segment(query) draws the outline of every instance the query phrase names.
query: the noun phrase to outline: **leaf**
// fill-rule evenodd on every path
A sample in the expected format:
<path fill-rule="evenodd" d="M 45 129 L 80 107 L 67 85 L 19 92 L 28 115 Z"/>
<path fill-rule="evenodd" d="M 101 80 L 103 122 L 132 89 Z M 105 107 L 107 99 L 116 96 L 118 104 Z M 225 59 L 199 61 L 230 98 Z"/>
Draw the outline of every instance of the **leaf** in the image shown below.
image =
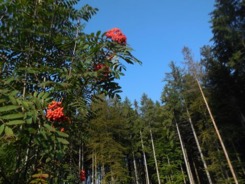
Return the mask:
<path fill-rule="evenodd" d="M 27 111 L 29 108 L 29 106 L 28 102 L 22 101 L 23 108 L 24 107 Z"/>
<path fill-rule="evenodd" d="M 62 137 L 69 137 L 69 135 L 63 132 L 57 131 L 57 134 Z"/>
<path fill-rule="evenodd" d="M 19 108 L 21 106 L 13 105 L 7 105 L 9 106 L 0 107 L 0 112 L 4 112 L 14 110 Z"/>
<path fill-rule="evenodd" d="M 18 125 L 23 124 L 26 122 L 23 120 L 12 120 L 14 121 L 10 121 L 4 124 L 8 125 Z"/>
<path fill-rule="evenodd" d="M 50 176 L 48 174 L 44 174 L 40 173 L 41 174 L 35 174 L 31 176 L 34 178 L 48 178 Z"/>
<path fill-rule="evenodd" d="M 4 125 L 3 123 L 0 127 L 0 135 L 1 135 L 4 129 Z"/>
<path fill-rule="evenodd" d="M 8 136 L 13 136 L 14 134 L 12 130 L 12 129 L 7 126 L 5 128 L 5 134 Z"/>
<path fill-rule="evenodd" d="M 24 114 L 20 113 L 16 113 L 18 114 L 11 114 L 5 115 L 0 117 L 2 119 L 10 120 L 11 119 L 19 119 L 24 117 Z"/>
<path fill-rule="evenodd" d="M 69 144 L 69 143 L 66 139 L 60 138 L 56 138 L 59 140 L 57 141 L 63 144 Z"/>
<path fill-rule="evenodd" d="M 28 124 L 31 124 L 32 122 L 32 117 L 28 117 L 26 120 L 27 125 Z"/>
<path fill-rule="evenodd" d="M 51 126 L 48 124 L 44 124 L 44 127 L 48 129 L 50 131 L 55 131 L 55 129 Z"/>

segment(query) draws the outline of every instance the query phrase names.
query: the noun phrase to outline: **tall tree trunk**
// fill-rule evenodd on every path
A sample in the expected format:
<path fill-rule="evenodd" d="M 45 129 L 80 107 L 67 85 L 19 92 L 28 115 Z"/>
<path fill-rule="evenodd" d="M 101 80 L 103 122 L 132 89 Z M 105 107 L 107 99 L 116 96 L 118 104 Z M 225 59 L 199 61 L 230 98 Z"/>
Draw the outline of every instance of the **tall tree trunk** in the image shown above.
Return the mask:
<path fill-rule="evenodd" d="M 197 170 L 196 165 L 194 161 L 192 161 L 193 163 L 195 173 L 197 180 L 198 184 L 202 184 L 201 183 L 198 171 Z"/>
<path fill-rule="evenodd" d="M 204 101 L 207 109 L 209 113 L 211 119 L 217 135 L 222 148 L 229 167 L 233 177 L 235 184 L 238 184 L 238 180 L 236 175 L 232 164 L 227 151 L 222 138 L 219 131 L 213 116 L 207 101 L 201 86 L 197 78 L 196 77 L 196 81 L 198 85 L 200 91 Z"/>
<path fill-rule="evenodd" d="M 79 156 L 78 167 L 79 173 L 81 169 L 81 146 L 79 146 Z"/>
<path fill-rule="evenodd" d="M 92 154 L 92 175 L 91 179 L 94 184 L 95 182 L 95 164 L 94 151 Z"/>
<path fill-rule="evenodd" d="M 138 182 L 139 178 L 138 180 L 138 174 L 136 162 L 135 156 L 133 151 L 132 155 L 133 153 L 133 161 L 134 169 L 135 179 L 135 183 L 138 184 L 139 184 L 139 180 Z"/>
<path fill-rule="evenodd" d="M 142 133 L 140 129 L 141 146 L 142 146 L 143 157 L 144 159 L 145 170 L 146 184 L 150 184 L 149 179 L 149 177 L 148 170 L 146 157 L 144 149 L 143 139 L 142 138 Z"/>
<path fill-rule="evenodd" d="M 94 155 L 94 161 L 95 159 L 94 164 L 94 176 L 95 174 L 94 179 L 94 183 L 96 184 L 97 182 L 98 177 L 97 168 L 98 170 L 97 161 L 97 154 Z"/>
<path fill-rule="evenodd" d="M 189 180 L 190 184 L 195 184 L 194 181 L 190 166 L 190 163 L 189 165 L 187 154 L 185 150 L 181 135 L 179 129 L 178 123 L 175 121 L 175 126 L 176 124 L 177 131 L 181 146 L 182 152 L 184 159 L 184 160 L 186 167 Z"/>
<path fill-rule="evenodd" d="M 158 184 L 161 184 L 159 172 L 158 165 L 156 157 L 156 155 L 154 143 L 152 132 L 151 127 L 150 129 L 150 133 L 152 146 L 154 159 L 156 171 L 157 172 Z"/>
<path fill-rule="evenodd" d="M 233 167 L 227 151 L 222 138 L 221 137 L 219 130 L 214 119 L 213 115 L 211 111 L 208 103 L 205 96 L 199 81 L 198 79 L 197 70 L 196 66 L 191 55 L 190 49 L 189 49 L 186 47 L 184 47 L 182 51 L 184 55 L 184 57 L 189 68 L 189 69 L 193 76 L 197 84 L 201 94 L 204 101 L 210 117 L 214 127 L 216 133 L 218 137 L 218 139 L 220 143 L 224 153 L 229 167 L 234 180 L 235 184 L 238 184 L 238 180 Z"/>
<path fill-rule="evenodd" d="M 183 168 L 181 164 L 180 165 L 180 166 L 183 177 L 184 184 L 186 184 L 185 174 Z"/>
<path fill-rule="evenodd" d="M 204 167 L 209 183 L 210 184 L 212 184 L 212 182 L 210 174 L 208 170 L 206 162 L 203 154 L 201 148 L 199 141 L 197 137 L 196 132 L 194 128 L 190 114 L 188 108 L 186 107 L 187 114 L 189 121 L 189 122 L 191 126 L 192 131 L 195 139 L 195 141 L 197 145 L 198 150 L 201 157 L 201 159 L 203 163 Z"/>

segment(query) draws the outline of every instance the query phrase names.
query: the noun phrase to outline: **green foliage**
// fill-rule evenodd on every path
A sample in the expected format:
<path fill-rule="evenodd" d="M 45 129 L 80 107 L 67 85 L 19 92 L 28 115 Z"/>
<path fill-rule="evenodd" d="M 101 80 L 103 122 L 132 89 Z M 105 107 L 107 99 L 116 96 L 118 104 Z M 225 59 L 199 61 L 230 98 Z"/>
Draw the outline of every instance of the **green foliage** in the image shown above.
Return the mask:
<path fill-rule="evenodd" d="M 0 162 L 2 166 L 7 164 L 12 167 L 0 167 L 0 173 L 3 177 L 0 182 L 9 183 L 35 183 L 39 182 L 46 183 L 50 182 L 59 183 L 63 181 L 78 182 L 78 172 L 75 168 L 77 164 L 76 159 L 72 162 L 69 158 L 78 154 L 75 146 L 80 145 L 86 137 L 86 132 L 82 134 L 82 128 L 87 127 L 80 121 L 86 121 L 89 117 L 89 105 L 93 97 L 98 94 L 103 93 L 109 96 L 116 96 L 120 90 L 120 86 L 113 80 L 120 78 L 126 68 L 121 62 L 123 60 L 131 64 L 140 62 L 129 52 L 133 50 L 126 45 L 117 44 L 106 38 L 105 34 L 100 32 L 88 34 L 83 33 L 84 26 L 81 21 L 87 21 L 98 12 L 96 8 L 86 5 L 79 9 L 74 8 L 78 0 L 56 1 L 19 1 L 14 3 L 9 0 L 0 2 L 0 56 L 1 60 L 0 109 L 0 139 L 3 151 L 19 154 L 11 163 L 3 152 Z M 62 102 L 64 114 L 68 118 L 63 122 L 55 122 L 47 120 L 46 115 L 48 104 L 54 100 Z M 96 64 L 106 64 L 110 70 L 108 77 L 104 78 L 104 71 L 96 71 L 94 68 Z M 38 175 L 44 173 L 45 179 Z M 82 141 L 77 139 L 83 137 Z M 113 55 L 111 59 L 107 58 Z"/>

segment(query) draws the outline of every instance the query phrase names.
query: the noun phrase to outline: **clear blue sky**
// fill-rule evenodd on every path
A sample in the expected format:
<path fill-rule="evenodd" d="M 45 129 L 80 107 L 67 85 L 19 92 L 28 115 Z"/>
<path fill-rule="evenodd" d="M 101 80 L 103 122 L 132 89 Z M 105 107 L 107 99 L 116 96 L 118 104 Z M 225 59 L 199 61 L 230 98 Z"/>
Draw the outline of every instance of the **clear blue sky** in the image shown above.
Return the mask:
<path fill-rule="evenodd" d="M 91 33 L 99 30 L 103 32 L 115 27 L 119 27 L 127 37 L 127 43 L 134 49 L 133 53 L 138 59 L 142 61 L 143 65 L 126 65 L 127 69 L 124 76 L 118 81 L 123 91 L 120 95 L 123 99 L 127 96 L 132 103 L 135 100 L 140 101 L 143 93 L 147 94 L 153 101 L 160 101 L 160 97 L 164 86 L 163 80 L 165 73 L 170 71 L 169 66 L 170 61 L 174 61 L 179 64 L 184 60 L 181 51 L 184 46 L 188 47 L 192 50 L 195 60 L 200 60 L 200 48 L 204 45 L 211 44 L 210 40 L 212 36 L 210 20 L 210 13 L 214 7 L 215 0 L 140 0 L 81 0 L 79 6 L 88 4 L 99 9 L 98 13 L 86 24 L 85 32 Z"/>

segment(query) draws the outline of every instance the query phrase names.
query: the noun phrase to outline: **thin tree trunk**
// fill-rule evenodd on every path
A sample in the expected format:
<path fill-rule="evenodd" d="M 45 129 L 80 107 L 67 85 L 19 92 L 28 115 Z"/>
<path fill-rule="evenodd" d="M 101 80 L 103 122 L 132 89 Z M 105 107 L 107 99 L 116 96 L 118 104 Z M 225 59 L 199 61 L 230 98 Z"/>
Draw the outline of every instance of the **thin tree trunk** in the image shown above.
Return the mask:
<path fill-rule="evenodd" d="M 190 69 L 191 74 L 192 73 L 195 80 L 196 81 L 201 94 L 204 101 L 210 117 L 214 127 L 215 131 L 217 135 L 222 148 L 230 170 L 234 180 L 235 184 L 238 184 L 238 180 L 233 167 L 227 151 L 222 138 L 221 137 L 219 130 L 214 119 L 213 115 L 211 111 L 208 103 L 205 96 L 199 81 L 198 78 L 197 74 L 197 70 L 189 49 L 185 47 L 182 51 L 184 55 L 185 60 L 186 60 L 188 65 Z"/>
<path fill-rule="evenodd" d="M 94 184 L 94 179 L 95 177 L 94 178 L 95 175 L 94 173 L 95 171 L 94 167 L 95 168 L 94 164 L 95 166 L 94 161 L 95 163 L 94 159 L 95 161 L 94 155 L 94 151 L 92 154 L 92 175 L 91 179 Z"/>
<path fill-rule="evenodd" d="M 81 146 L 79 146 L 79 156 L 78 167 L 79 173 L 81 169 Z"/>
<path fill-rule="evenodd" d="M 186 184 L 186 181 L 184 171 L 182 165 L 180 163 L 180 166 L 183 177 L 184 184 Z"/>
<path fill-rule="evenodd" d="M 198 77 L 195 77 L 200 91 L 204 101 L 207 109 L 209 113 L 211 119 L 217 135 L 222 148 L 229 167 L 233 177 L 235 184 L 238 184 L 238 180 L 233 167 L 227 151 L 223 141 L 221 137 L 220 133 L 218 129 L 215 121 L 209 106 L 203 91 L 201 86 L 197 78 Z"/>
<path fill-rule="evenodd" d="M 94 179 L 95 183 L 94 181 L 95 184 L 97 183 L 98 176 L 97 169 L 97 156 L 95 153 L 94 157 L 95 161 L 94 162 L 94 172 L 95 176 Z"/>
<path fill-rule="evenodd" d="M 133 163 L 134 167 L 135 179 L 135 183 L 138 184 L 139 184 L 139 183 L 138 179 L 139 181 L 138 176 L 137 167 L 135 157 L 134 152 L 132 153 L 133 155 Z"/>
<path fill-rule="evenodd" d="M 142 148 L 143 155 L 145 168 L 146 178 L 146 184 L 150 184 L 149 179 L 148 169 L 147 165 L 146 156 L 145 154 L 143 141 L 142 136 L 142 132 L 140 131 L 141 144 Z"/>
<path fill-rule="evenodd" d="M 150 133 L 152 146 L 154 159 L 156 171 L 157 172 L 158 184 L 161 184 L 159 172 L 158 167 L 158 163 L 157 162 L 155 149 L 153 137 L 151 127 L 150 129 Z"/>
<path fill-rule="evenodd" d="M 210 174 L 208 170 L 206 162 L 203 154 L 201 148 L 199 141 L 197 137 L 196 132 L 194 128 L 190 114 L 188 108 L 186 107 L 187 114 L 189 121 L 189 122 L 191 126 L 192 131 L 196 142 L 199 153 L 201 157 L 201 159 L 203 163 L 204 167 L 209 183 L 210 184 L 212 184 L 212 182 Z"/>
<path fill-rule="evenodd" d="M 196 176 L 198 184 L 201 184 L 200 178 L 197 170 L 195 162 L 193 160 L 193 164 Z"/>
<path fill-rule="evenodd" d="M 176 124 L 177 131 L 181 146 L 182 152 L 184 159 L 184 160 L 186 167 L 188 176 L 190 183 L 191 184 L 195 184 L 194 182 L 192 173 L 190 167 L 187 156 L 187 154 L 184 147 L 181 135 L 179 129 L 179 127 L 176 121 L 175 122 L 175 126 Z"/>

